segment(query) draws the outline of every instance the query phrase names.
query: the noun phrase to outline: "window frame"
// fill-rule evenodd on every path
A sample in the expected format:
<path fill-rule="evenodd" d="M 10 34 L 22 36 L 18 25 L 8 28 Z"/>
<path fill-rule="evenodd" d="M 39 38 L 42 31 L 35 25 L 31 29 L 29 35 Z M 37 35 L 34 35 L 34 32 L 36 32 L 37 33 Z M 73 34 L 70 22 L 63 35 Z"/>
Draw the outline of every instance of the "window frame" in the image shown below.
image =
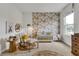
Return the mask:
<path fill-rule="evenodd" d="M 74 13 L 73 12 L 69 14 L 64 17 L 64 33 L 65 35 L 73 35 L 74 34 Z M 72 21 L 73 21 L 73 24 L 69 24 L 65 22 L 67 21 L 67 17 L 71 15 L 73 17 L 73 20 Z M 70 26 L 71 28 L 70 29 L 72 28 L 72 30 L 70 30 L 70 32 L 69 31 L 67 28 Z M 71 32 L 71 33 L 70 33 Z"/>

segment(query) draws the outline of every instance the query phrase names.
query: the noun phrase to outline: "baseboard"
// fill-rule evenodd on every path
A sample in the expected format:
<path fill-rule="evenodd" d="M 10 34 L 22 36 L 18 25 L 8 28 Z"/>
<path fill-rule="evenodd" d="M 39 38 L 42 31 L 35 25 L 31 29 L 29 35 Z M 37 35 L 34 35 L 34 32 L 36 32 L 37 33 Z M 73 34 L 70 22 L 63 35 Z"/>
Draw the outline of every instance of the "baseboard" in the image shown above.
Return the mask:
<path fill-rule="evenodd" d="M 63 41 L 62 42 L 62 43 L 69 47 L 72 47 Z"/>
<path fill-rule="evenodd" d="M 62 40 L 52 40 L 55 42 L 62 42 Z"/>
<path fill-rule="evenodd" d="M 5 50 L 6 52 L 6 49 L 2 49 L 4 50 L 1 50 L 1 55 Z"/>
<path fill-rule="evenodd" d="M 51 43 L 53 41 L 39 41 L 39 43 Z"/>

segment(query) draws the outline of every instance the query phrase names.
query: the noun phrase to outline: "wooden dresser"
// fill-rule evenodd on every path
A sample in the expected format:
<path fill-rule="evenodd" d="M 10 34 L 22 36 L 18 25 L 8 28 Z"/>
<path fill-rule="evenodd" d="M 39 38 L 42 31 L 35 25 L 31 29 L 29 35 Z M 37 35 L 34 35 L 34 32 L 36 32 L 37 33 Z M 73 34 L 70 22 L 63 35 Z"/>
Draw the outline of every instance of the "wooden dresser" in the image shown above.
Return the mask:
<path fill-rule="evenodd" d="M 72 53 L 77 56 L 79 56 L 79 33 L 74 33 L 76 34 L 72 35 Z"/>

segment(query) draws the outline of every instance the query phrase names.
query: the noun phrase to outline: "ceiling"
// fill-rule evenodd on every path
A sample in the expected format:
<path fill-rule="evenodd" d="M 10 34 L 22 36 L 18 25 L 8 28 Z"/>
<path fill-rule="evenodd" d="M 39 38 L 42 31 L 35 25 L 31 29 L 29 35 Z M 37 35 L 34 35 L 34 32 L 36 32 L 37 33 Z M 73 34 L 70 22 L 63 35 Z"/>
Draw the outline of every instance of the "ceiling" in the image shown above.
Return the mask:
<path fill-rule="evenodd" d="M 59 12 L 69 3 L 17 3 L 15 4 L 14 4 L 20 11 L 25 13 L 26 12 Z"/>

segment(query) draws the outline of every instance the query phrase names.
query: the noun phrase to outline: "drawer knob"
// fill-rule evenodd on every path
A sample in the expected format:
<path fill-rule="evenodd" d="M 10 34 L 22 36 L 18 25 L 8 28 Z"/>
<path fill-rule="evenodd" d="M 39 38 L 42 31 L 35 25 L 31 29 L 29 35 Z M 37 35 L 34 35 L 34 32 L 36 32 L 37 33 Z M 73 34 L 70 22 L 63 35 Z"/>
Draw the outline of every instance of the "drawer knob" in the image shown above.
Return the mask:
<path fill-rule="evenodd" d="M 74 45 L 77 46 L 77 44 Z"/>
<path fill-rule="evenodd" d="M 77 52 L 77 50 L 74 51 Z"/>
<path fill-rule="evenodd" d="M 76 38 L 75 39 L 76 41 Z"/>

